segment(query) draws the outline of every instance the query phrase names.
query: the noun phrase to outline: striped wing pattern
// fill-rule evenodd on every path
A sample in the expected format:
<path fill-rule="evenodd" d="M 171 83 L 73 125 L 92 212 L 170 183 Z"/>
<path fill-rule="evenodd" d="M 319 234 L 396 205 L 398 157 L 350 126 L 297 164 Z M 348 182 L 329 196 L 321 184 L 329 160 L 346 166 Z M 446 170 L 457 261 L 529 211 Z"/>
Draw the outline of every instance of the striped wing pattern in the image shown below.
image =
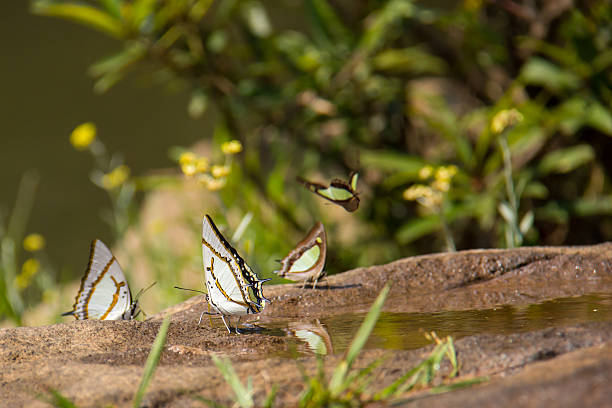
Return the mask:
<path fill-rule="evenodd" d="M 93 240 L 91 247 L 89 262 L 85 275 L 82 279 L 72 311 L 64 314 L 72 314 L 78 320 L 91 319 L 110 320 L 129 319 L 133 317 L 131 311 L 131 294 L 125 277 L 119 264 L 106 245 L 101 240 Z"/>
<path fill-rule="evenodd" d="M 206 215 L 203 220 L 202 243 L 202 251 L 206 285 L 208 293 L 208 299 L 212 307 L 222 315 L 226 316 L 259 313 L 263 307 L 261 303 L 263 296 L 260 281 L 257 276 L 225 239 L 221 234 L 210 217 Z M 249 288 L 253 289 L 255 301 L 251 299 Z"/>
<path fill-rule="evenodd" d="M 311 229 L 303 240 L 299 242 L 296 246 L 286 257 L 281 260 L 281 268 L 275 272 L 280 276 L 295 281 L 311 282 L 316 281 L 325 275 L 324 268 L 326 256 L 326 234 L 322 222 L 317 222 Z"/>

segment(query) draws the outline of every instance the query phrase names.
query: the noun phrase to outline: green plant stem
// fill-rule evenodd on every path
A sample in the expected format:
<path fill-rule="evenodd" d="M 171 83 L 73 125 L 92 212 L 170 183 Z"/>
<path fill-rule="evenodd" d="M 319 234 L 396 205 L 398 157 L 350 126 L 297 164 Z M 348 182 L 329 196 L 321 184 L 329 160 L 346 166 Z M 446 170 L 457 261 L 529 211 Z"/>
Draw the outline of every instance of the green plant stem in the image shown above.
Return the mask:
<path fill-rule="evenodd" d="M 446 248 L 448 252 L 456 252 L 456 246 L 446 219 L 445 212 L 446 206 L 444 202 L 438 209 L 439 217 L 442 228 L 443 235 L 445 240 Z"/>
<path fill-rule="evenodd" d="M 520 245 L 520 233 L 518 225 L 518 202 L 514 187 L 512 175 L 512 171 L 511 152 L 507 142 L 506 133 L 504 132 L 499 138 L 500 147 L 501 147 L 504 165 L 504 173 L 506 192 L 511 211 L 513 216 L 511 221 L 507 220 L 508 226 L 511 236 L 507 243 L 508 248 L 513 248 Z"/>
<path fill-rule="evenodd" d="M 169 317 L 166 317 L 163 321 L 157 334 L 146 362 L 140 384 L 133 401 L 133 408 L 139 408 L 147 388 L 158 364 L 162 353 L 166 338 L 170 322 Z"/>

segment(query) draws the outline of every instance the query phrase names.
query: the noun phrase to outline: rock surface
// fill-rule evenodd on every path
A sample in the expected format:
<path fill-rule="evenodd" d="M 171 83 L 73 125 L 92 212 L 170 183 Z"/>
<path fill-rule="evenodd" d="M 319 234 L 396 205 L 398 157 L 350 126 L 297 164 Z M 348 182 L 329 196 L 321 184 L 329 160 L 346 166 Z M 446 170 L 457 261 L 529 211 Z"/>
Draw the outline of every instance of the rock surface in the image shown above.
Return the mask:
<path fill-rule="evenodd" d="M 232 392 L 211 360 L 212 353 L 228 356 L 242 380 L 252 376 L 256 402 L 260 404 L 273 385 L 278 385 L 277 406 L 295 404 L 303 387 L 300 371 L 294 359 L 287 358 L 293 340 L 278 329 L 267 329 L 291 320 L 321 318 L 345 313 L 366 311 L 385 283 L 392 282 L 392 288 L 384 310 L 390 312 L 433 312 L 492 308 L 503 305 L 522 306 L 557 298 L 595 293 L 612 294 L 612 243 L 587 247 L 525 248 L 514 250 L 478 250 L 407 258 L 387 265 L 358 269 L 331 277 L 315 290 L 303 289 L 298 285 L 278 285 L 265 288 L 266 296 L 274 300 L 258 318 L 259 329 L 247 329 L 244 335 L 229 335 L 216 316 L 212 329 L 206 320 L 198 327 L 198 318 L 206 306 L 202 295 L 164 311 L 145 322 L 78 321 L 50 326 L 0 329 L 0 406 L 46 406 L 37 396 L 55 388 L 81 407 L 114 405 L 129 406 L 139 383 L 144 364 L 163 317 L 171 315 L 171 323 L 161 361 L 145 397 L 145 406 L 203 406 L 193 397 L 198 395 L 232 405 Z M 489 375 L 490 381 L 473 387 L 430 397 L 425 391 L 405 396 L 399 403 L 406 406 L 607 406 L 612 406 L 612 320 L 604 318 L 600 321 L 585 321 L 534 331 L 520 331 L 504 334 L 480 334 L 464 337 L 455 342 L 460 365 L 460 379 Z M 383 355 L 392 355 L 376 371 L 376 388 L 389 384 L 427 355 L 432 346 L 414 350 L 365 349 L 358 362 L 362 366 Z M 304 356 L 298 360 L 307 371 L 316 369 L 316 357 Z M 325 357 L 325 368 L 330 371 L 343 355 L 339 353 Z"/>

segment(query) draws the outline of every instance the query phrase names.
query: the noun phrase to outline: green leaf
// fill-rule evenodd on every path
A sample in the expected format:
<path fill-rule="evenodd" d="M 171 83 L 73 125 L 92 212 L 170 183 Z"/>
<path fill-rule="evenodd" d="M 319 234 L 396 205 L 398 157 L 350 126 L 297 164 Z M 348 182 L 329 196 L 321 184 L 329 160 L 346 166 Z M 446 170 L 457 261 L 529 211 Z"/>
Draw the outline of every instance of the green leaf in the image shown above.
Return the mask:
<path fill-rule="evenodd" d="M 260 2 L 254 0 L 243 2 L 241 9 L 242 15 L 248 26 L 252 34 L 256 36 L 256 37 L 265 38 L 269 37 L 272 33 L 272 27 L 265 8 Z"/>
<path fill-rule="evenodd" d="M 95 77 L 102 77 L 109 74 L 114 74 L 116 75 L 131 68 L 146 55 L 146 50 L 142 44 L 134 43 L 129 46 L 121 52 L 112 56 L 103 59 L 93 64 L 88 70 L 89 74 Z"/>
<path fill-rule="evenodd" d="M 421 217 L 411 220 L 401 226 L 396 233 L 396 239 L 399 243 L 404 245 L 414 241 L 424 236 L 432 233 L 438 230 L 441 226 L 440 220 L 437 215 L 428 215 L 430 216 Z"/>
<path fill-rule="evenodd" d="M 519 230 L 524 236 L 530 230 L 533 225 L 534 219 L 534 215 L 533 211 L 529 210 L 523 217 L 519 225 Z"/>
<path fill-rule="evenodd" d="M 338 395 L 343 390 L 343 386 L 348 373 L 357 356 L 361 351 L 370 335 L 377 321 L 387 296 L 390 289 L 390 284 L 387 284 L 381 291 L 379 295 L 371 307 L 350 346 L 345 357 L 335 369 L 332 375 L 329 386 L 329 390 L 332 395 Z"/>
<path fill-rule="evenodd" d="M 314 38 L 329 45 L 332 44 L 342 44 L 349 45 L 352 41 L 352 36 L 349 30 L 345 27 L 343 23 L 335 12 L 332 6 L 325 0 L 308 0 L 306 2 L 313 24 Z"/>
<path fill-rule="evenodd" d="M 375 69 L 383 71 L 388 71 L 394 73 L 407 73 L 416 75 L 423 74 L 431 74 L 440 75 L 445 73 L 448 67 L 445 61 L 427 52 L 420 47 L 411 47 L 409 48 L 384 50 L 375 56 L 372 61 Z"/>
<path fill-rule="evenodd" d="M 121 1 L 122 0 L 99 0 L 99 1 L 107 12 L 112 16 L 118 19 L 122 19 L 121 8 L 120 9 Z"/>
<path fill-rule="evenodd" d="M 369 24 L 359 42 L 358 51 L 366 56 L 380 46 L 390 30 L 394 27 L 396 22 L 401 19 L 414 16 L 416 9 L 412 1 L 406 0 L 391 0 L 382 7 L 366 18 Z"/>
<path fill-rule="evenodd" d="M 551 91 L 556 92 L 564 90 L 575 89 L 580 85 L 580 78 L 570 71 L 564 70 L 544 59 L 537 57 L 533 57 L 523 65 L 520 73 L 520 77 L 525 84 L 541 86 Z"/>
<path fill-rule="evenodd" d="M 588 109 L 586 113 L 586 123 L 591 126 L 612 137 L 612 115 L 611 110 L 600 104 L 596 102 L 589 103 Z"/>
<path fill-rule="evenodd" d="M 94 7 L 78 4 L 70 3 L 58 4 L 50 3 L 44 0 L 34 2 L 30 10 L 35 14 L 47 16 L 59 17 L 74 21 L 96 29 L 116 38 L 120 39 L 124 36 L 125 32 L 122 21 Z"/>
<path fill-rule="evenodd" d="M 400 171 L 417 175 L 420 169 L 427 164 L 423 159 L 418 156 L 409 155 L 392 151 L 382 150 L 377 151 L 371 150 L 362 150 L 360 155 L 362 164 L 366 167 L 375 167 L 382 170 L 394 171 Z"/>
<path fill-rule="evenodd" d="M 131 16 L 131 26 L 140 31 L 143 31 L 144 25 L 146 21 L 153 13 L 155 7 L 157 3 L 157 0 L 135 0 L 133 4 Z"/>
<path fill-rule="evenodd" d="M 538 171 L 544 175 L 552 173 L 568 173 L 579 167 L 592 161 L 595 157 L 595 153 L 592 147 L 586 144 L 579 145 L 553 151 L 542 158 L 538 166 Z"/>
<path fill-rule="evenodd" d="M 139 408 L 147 388 L 158 364 L 162 353 L 166 338 L 170 322 L 169 317 L 166 317 L 163 321 L 156 337 L 154 341 L 150 352 L 144 367 L 143 374 L 139 387 L 136 393 L 132 404 L 134 408 Z"/>

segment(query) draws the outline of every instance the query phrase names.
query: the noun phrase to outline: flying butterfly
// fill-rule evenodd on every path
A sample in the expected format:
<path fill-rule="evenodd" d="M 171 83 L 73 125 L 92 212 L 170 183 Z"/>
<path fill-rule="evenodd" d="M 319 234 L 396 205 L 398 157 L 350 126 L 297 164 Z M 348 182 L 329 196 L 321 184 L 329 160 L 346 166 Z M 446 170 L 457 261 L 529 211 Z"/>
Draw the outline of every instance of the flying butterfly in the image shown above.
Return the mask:
<path fill-rule="evenodd" d="M 73 310 L 62 314 L 62 316 L 72 315 L 78 320 L 90 319 L 111 320 L 130 320 L 136 318 L 141 311 L 139 306 L 138 299 L 142 293 L 152 287 L 155 283 L 145 289 L 140 291 L 133 300 L 126 278 L 118 262 L 109 249 L 101 240 L 96 239 L 92 242 L 87 270 L 81 281 L 80 287 L 73 305 Z"/>
<path fill-rule="evenodd" d="M 270 279 L 261 280 L 257 275 L 245 262 L 219 231 L 209 215 L 206 215 L 203 220 L 202 241 L 202 251 L 208 302 L 213 309 L 220 314 L 227 329 L 231 334 L 231 316 L 237 315 L 236 332 L 239 333 L 238 326 L 241 316 L 249 314 L 255 314 L 260 312 L 270 300 L 263 296 L 262 284 Z"/>
<path fill-rule="evenodd" d="M 290 251 L 288 255 L 281 260 L 281 268 L 275 272 L 280 276 L 293 281 L 303 281 L 305 286 L 307 282 L 313 282 L 313 289 L 316 287 L 317 281 L 325 275 L 324 267 L 325 263 L 327 245 L 325 229 L 321 222 L 317 222 L 311 229 L 303 240 L 298 243 L 294 249 Z"/>
<path fill-rule="evenodd" d="M 321 197 L 341 206 L 348 212 L 353 212 L 357 210 L 359 206 L 360 200 L 356 191 L 358 175 L 356 172 L 351 172 L 348 182 L 339 179 L 335 179 L 327 186 L 321 184 L 308 181 L 298 177 L 298 181 L 311 191 Z"/>

